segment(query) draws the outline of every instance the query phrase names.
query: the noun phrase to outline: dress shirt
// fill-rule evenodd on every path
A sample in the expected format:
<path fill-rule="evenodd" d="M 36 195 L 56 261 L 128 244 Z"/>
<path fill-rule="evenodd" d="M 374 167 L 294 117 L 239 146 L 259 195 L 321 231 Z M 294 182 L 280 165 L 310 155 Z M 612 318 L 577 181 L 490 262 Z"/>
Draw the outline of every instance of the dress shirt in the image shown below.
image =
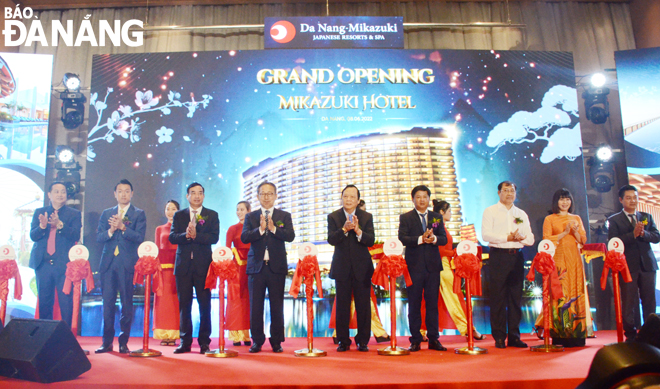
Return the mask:
<path fill-rule="evenodd" d="M 534 244 L 534 238 L 529 221 L 528 216 L 525 212 L 514 205 L 509 209 L 499 201 L 498 203 L 489 207 L 484 211 L 482 219 L 482 239 L 488 242 L 490 247 L 501 248 L 511 248 L 515 249 Z M 519 242 L 507 241 L 508 235 L 516 230 L 526 238 Z M 516 218 L 520 218 L 523 222 L 519 224 L 514 223 Z"/>
<path fill-rule="evenodd" d="M 269 212 L 268 217 L 272 220 L 273 215 L 274 207 L 272 207 L 268 209 L 262 209 L 262 214 L 265 218 L 266 216 L 266 211 L 268 211 Z M 266 249 L 264 255 L 264 261 L 268 261 L 269 259 L 269 255 L 268 248 L 266 245 Z M 265 234 L 266 230 L 262 230 L 260 226 L 259 228 L 259 232 L 260 230 L 261 235 Z M 271 233 L 276 233 L 272 231 L 271 231 Z M 275 221 L 272 222 L 275 223 Z"/>
<path fill-rule="evenodd" d="M 344 211 L 346 219 L 349 220 L 349 215 L 355 216 L 355 211 L 354 209 L 352 213 L 348 213 L 344 207 Z M 362 231 L 360 228 L 360 232 L 361 231 L 359 235 L 357 235 L 358 242 L 362 241 L 361 240 L 362 235 Z M 349 231 L 348 231 L 343 234 L 346 236 L 348 236 Z M 343 229 L 343 226 L 342 227 Z"/>

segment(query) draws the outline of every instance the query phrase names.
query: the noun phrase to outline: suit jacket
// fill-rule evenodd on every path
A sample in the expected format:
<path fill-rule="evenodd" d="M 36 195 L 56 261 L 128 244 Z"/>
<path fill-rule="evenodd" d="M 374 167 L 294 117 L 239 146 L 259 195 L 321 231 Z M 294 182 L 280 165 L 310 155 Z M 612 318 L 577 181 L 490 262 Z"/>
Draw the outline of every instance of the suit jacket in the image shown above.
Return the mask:
<path fill-rule="evenodd" d="M 70 249 L 80 238 L 82 225 L 81 224 L 81 212 L 65 205 L 58 210 L 58 216 L 63 225 L 62 229 L 57 230 L 55 241 L 55 245 L 56 251 L 50 259 L 58 261 L 61 260 L 68 262 L 68 254 Z M 47 244 L 50 233 L 50 224 L 44 229 L 40 228 L 39 216 L 45 212 L 50 216 L 54 211 L 52 205 L 35 210 L 31 224 L 30 237 L 35 243 L 33 246 L 29 262 L 29 267 L 33 269 L 37 269 L 47 255 Z"/>
<path fill-rule="evenodd" d="M 625 213 L 622 211 L 608 218 L 609 225 L 608 240 L 615 237 L 620 238 L 623 242 L 625 247 L 624 252 L 630 272 L 650 272 L 658 270 L 658 265 L 650 244 L 660 242 L 660 234 L 650 214 L 643 212 L 636 212 L 636 217 L 637 221 L 647 220 L 647 225 L 644 226 L 644 234 L 637 238 L 634 238 L 634 226 Z"/>
<path fill-rule="evenodd" d="M 247 274 L 257 274 L 261 272 L 266 248 L 268 248 L 269 258 L 269 265 L 274 273 L 279 274 L 286 274 L 288 269 L 287 264 L 287 255 L 285 247 L 285 242 L 291 242 L 295 239 L 295 234 L 290 213 L 275 208 L 271 217 L 276 226 L 276 230 L 274 234 L 267 230 L 263 235 L 259 232 L 260 223 L 260 219 L 262 212 L 261 208 L 246 215 L 241 236 L 241 241 L 246 244 L 250 244 L 247 261 L 247 266 L 246 270 Z"/>
<path fill-rule="evenodd" d="M 410 273 L 439 272 L 443 269 L 442 264 L 442 259 L 439 252 L 438 246 L 444 246 L 447 242 L 447 237 L 444 227 L 442 215 L 431 211 L 427 212 L 427 227 L 432 227 L 433 232 L 437 239 L 434 244 L 418 244 L 419 238 L 425 232 L 419 214 L 415 208 L 413 210 L 404 214 L 400 215 L 400 220 L 398 234 L 399 239 L 405 247 L 405 259 Z"/>
<path fill-rule="evenodd" d="M 104 244 L 99 269 L 99 273 L 105 273 L 110 267 L 113 260 L 118 260 L 122 262 L 126 270 L 131 273 L 134 272 L 134 267 L 138 259 L 137 247 L 144 241 L 146 230 L 146 216 L 144 211 L 131 204 L 123 217 L 129 221 L 124 223 L 127 230 L 123 231 L 116 230 L 111 237 L 108 233 L 110 228 L 108 222 L 109 218 L 113 215 L 117 215 L 119 211 L 119 207 L 117 206 L 104 210 L 100 216 L 99 223 L 97 230 L 97 241 Z M 119 246 L 119 254 L 114 259 L 114 250 Z"/>
<path fill-rule="evenodd" d="M 358 280 L 370 279 L 373 275 L 374 269 L 369 249 L 375 242 L 375 237 L 372 214 L 359 209 L 355 209 L 355 215 L 358 219 L 362 235 L 359 242 L 356 233 L 352 229 L 346 236 L 342 229 L 346 221 L 345 209 L 341 208 L 328 215 L 328 243 L 335 247 L 329 276 L 333 279 L 340 280 L 349 280 L 351 273 L 352 272 Z"/>
<path fill-rule="evenodd" d="M 212 246 L 218 242 L 219 238 L 219 220 L 217 212 L 203 206 L 200 215 L 205 222 L 198 221 L 196 225 L 196 236 L 195 240 L 186 238 L 186 230 L 191 220 L 190 215 L 190 209 L 186 208 L 176 212 L 173 218 L 173 222 L 170 231 L 169 239 L 170 243 L 177 245 L 174 274 L 183 276 L 187 275 L 191 272 L 197 276 L 202 277 L 206 277 L 210 265 L 212 261 Z"/>

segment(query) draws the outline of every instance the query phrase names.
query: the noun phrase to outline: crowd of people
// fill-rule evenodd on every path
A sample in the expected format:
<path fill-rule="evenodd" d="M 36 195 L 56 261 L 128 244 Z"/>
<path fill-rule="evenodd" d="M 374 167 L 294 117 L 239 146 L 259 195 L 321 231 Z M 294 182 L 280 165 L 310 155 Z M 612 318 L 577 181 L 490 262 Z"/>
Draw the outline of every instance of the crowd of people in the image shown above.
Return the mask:
<path fill-rule="evenodd" d="M 267 293 L 270 306 L 270 345 L 274 353 L 282 353 L 285 339 L 283 306 L 285 282 L 288 268 L 285 244 L 294 240 L 295 233 L 290 213 L 276 207 L 277 189 L 275 183 L 263 182 L 257 188 L 260 209 L 253 211 L 247 201 L 237 203 L 236 212 L 239 222 L 227 229 L 226 246 L 232 248 L 240 276 L 229 284 L 226 326 L 233 344 L 250 346 L 249 353 L 260 352 L 266 340 L 264 329 L 264 306 Z M 197 340 L 200 354 L 209 351 L 211 328 L 211 291 L 204 286 L 212 258 L 212 248 L 219 240 L 218 213 L 203 206 L 205 195 L 203 185 L 193 182 L 187 188 L 188 207 L 181 210 L 178 201 L 170 200 L 165 205 L 166 224 L 156 228 L 155 237 L 162 274 L 162 293 L 154 297 L 153 336 L 164 345 L 176 346 L 175 354 L 191 352 L 193 340 L 192 306 L 195 295 L 199 309 L 200 322 Z M 431 208 L 431 190 L 422 184 L 411 190 L 412 210 L 400 216 L 398 238 L 405 248 L 405 259 L 412 283 L 407 287 L 410 351 L 419 351 L 424 341 L 431 350 L 445 351 L 439 336 L 444 324 L 438 319 L 448 315 L 462 335 L 468 334 L 464 295 L 453 292 L 453 240 L 445 225 L 452 218 L 451 205 L 445 201 L 434 200 Z M 336 289 L 333 323 L 338 352 L 349 351 L 352 344 L 348 329 L 356 327 L 355 348 L 366 353 L 372 330 L 378 342 L 389 340 L 389 336 L 380 322 L 371 281 L 374 269 L 370 248 L 375 244 L 374 222 L 356 185 L 347 185 L 341 192 L 342 207 L 327 216 L 328 243 L 334 247 L 329 276 L 335 281 Z M 520 338 L 521 307 L 524 275 L 522 247 L 533 245 L 535 240 L 527 214 L 515 205 L 517 187 L 513 182 L 505 181 L 496 187 L 500 201 L 484 210 L 481 233 L 489 248 L 489 271 L 486 280 L 490 287 L 490 316 L 491 332 L 497 348 L 528 347 Z M 97 353 L 113 352 L 114 329 L 117 293 L 121 304 L 119 353 L 129 353 L 128 342 L 133 315 L 133 273 L 138 257 L 137 248 L 144 241 L 147 225 L 145 212 L 132 204 L 133 185 L 123 178 L 115 185 L 114 194 L 118 204 L 101 212 L 96 239 L 104 245 L 99 268 L 103 305 L 103 338 Z M 554 258 L 563 296 L 552 299 L 550 329 L 553 343 L 567 347 L 584 346 L 591 325 L 581 248 L 587 240 L 583 222 L 574 212 L 574 199 L 566 188 L 554 192 L 549 213 L 543 224 L 543 239 L 551 240 L 556 246 Z M 71 326 L 73 302 L 71 296 L 63 293 L 69 249 L 80 240 L 81 212 L 66 205 L 66 188 L 62 182 L 53 182 L 47 190 L 51 205 L 35 210 L 30 235 L 34 243 L 29 264 L 36 272 L 40 319 L 52 319 L 55 293 L 63 319 Z M 633 282 L 622 284 L 623 321 L 626 339 L 633 340 L 642 323 L 656 310 L 655 289 L 658 266 L 650 244 L 660 242 L 660 235 L 651 215 L 637 210 L 638 194 L 635 186 L 625 185 L 618 191 L 623 210 L 609 218 L 609 238 L 618 237 L 625 243 L 625 255 Z M 482 340 L 487 337 L 473 329 L 473 339 Z M 537 326 L 544 322 L 539 316 Z"/>

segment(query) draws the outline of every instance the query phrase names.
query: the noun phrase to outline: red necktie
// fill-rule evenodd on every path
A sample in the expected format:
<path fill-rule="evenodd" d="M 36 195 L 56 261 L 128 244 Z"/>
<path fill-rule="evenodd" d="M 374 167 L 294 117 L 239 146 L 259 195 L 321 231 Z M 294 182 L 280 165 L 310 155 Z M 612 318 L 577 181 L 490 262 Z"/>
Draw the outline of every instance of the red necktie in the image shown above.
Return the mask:
<path fill-rule="evenodd" d="M 50 230 L 47 245 L 47 253 L 52 256 L 55 253 L 56 249 L 56 240 L 57 226 L 51 225 L 50 226 Z M 55 210 L 54 213 L 57 214 L 57 210 Z"/>

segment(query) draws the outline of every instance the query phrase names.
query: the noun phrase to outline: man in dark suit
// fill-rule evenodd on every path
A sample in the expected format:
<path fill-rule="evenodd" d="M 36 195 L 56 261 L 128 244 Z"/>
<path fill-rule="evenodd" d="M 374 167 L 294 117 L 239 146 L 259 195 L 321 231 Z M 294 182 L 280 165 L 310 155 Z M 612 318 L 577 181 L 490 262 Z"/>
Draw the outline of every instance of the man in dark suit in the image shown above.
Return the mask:
<path fill-rule="evenodd" d="M 660 243 L 660 234 L 650 214 L 637 211 L 638 197 L 637 188 L 631 185 L 625 185 L 619 189 L 619 198 L 624 210 L 608 218 L 609 226 L 608 239 L 619 237 L 623 242 L 625 247 L 624 252 L 633 282 L 621 282 L 620 286 L 622 298 L 623 324 L 626 341 L 633 341 L 641 324 L 639 306 L 641 301 L 644 323 L 656 309 L 656 273 L 659 268 L 650 243 Z"/>
<path fill-rule="evenodd" d="M 420 345 L 423 339 L 420 331 L 421 327 L 421 310 L 422 298 L 426 303 L 426 316 L 425 320 L 429 342 L 428 348 L 440 351 L 446 351 L 439 341 L 438 318 L 438 301 L 440 282 L 440 272 L 443 268 L 438 246 L 447 244 L 447 240 L 442 215 L 428 210 L 431 192 L 428 187 L 422 185 L 414 187 L 411 194 L 415 209 L 400 216 L 398 235 L 399 239 L 405 247 L 405 258 L 412 281 L 412 285 L 407 288 L 409 305 L 408 314 L 409 327 L 411 333 L 409 350 L 414 352 L 420 350 Z"/>
<path fill-rule="evenodd" d="M 336 288 L 336 330 L 339 343 L 337 352 L 349 351 L 351 343 L 349 332 L 351 296 L 354 297 L 357 320 L 357 333 L 355 339 L 358 351 L 368 352 L 368 342 L 370 337 L 371 323 L 371 308 L 370 304 L 371 280 L 374 270 L 369 248 L 374 245 L 375 237 L 372 214 L 357 208 L 361 193 L 355 185 L 347 185 L 342 191 L 342 208 L 328 215 L 328 243 L 335 247 L 329 277 L 335 280 Z"/>
<path fill-rule="evenodd" d="M 201 184 L 194 182 L 187 187 L 187 199 L 190 206 L 175 213 L 169 237 L 170 243 L 178 245 L 176 255 L 174 272 L 179 302 L 180 320 L 180 332 L 181 344 L 174 350 L 175 354 L 185 353 L 191 351 L 193 329 L 191 316 L 193 295 L 193 288 L 195 289 L 200 315 L 200 325 L 198 339 L 201 355 L 209 351 L 211 330 L 211 290 L 205 288 L 205 282 L 209 267 L 212 261 L 212 245 L 217 243 L 219 239 L 219 220 L 217 212 L 203 207 L 204 196 L 204 189 Z"/>
<path fill-rule="evenodd" d="M 119 206 L 104 210 L 100 217 L 97 232 L 97 241 L 104 244 L 99 270 L 101 281 L 103 308 L 103 327 L 102 346 L 94 352 L 99 353 L 105 353 L 113 350 L 114 326 L 117 294 L 119 291 L 121 304 L 120 333 L 118 340 L 120 353 L 127 354 L 131 351 L 127 347 L 133 316 L 133 283 L 134 267 L 138 259 L 137 247 L 144 241 L 146 230 L 146 216 L 144 211 L 132 205 L 133 187 L 129 180 L 123 179 L 115 187 L 114 194 Z"/>
<path fill-rule="evenodd" d="M 65 280 L 66 265 L 69 261 L 68 253 L 70 249 L 80 239 L 81 229 L 81 212 L 77 210 L 66 206 L 67 194 L 65 185 L 60 182 L 53 182 L 49 188 L 48 196 L 52 205 L 35 210 L 31 225 L 30 237 L 35 242 L 32 249 L 29 263 L 29 267 L 35 270 L 39 301 L 39 318 L 52 320 L 55 292 L 57 293 L 62 319 L 71 327 L 73 305 L 72 294 L 63 294 L 63 288 Z"/>
<path fill-rule="evenodd" d="M 241 236 L 241 242 L 251 244 L 248 254 L 247 264 L 248 284 L 250 299 L 250 326 L 253 344 L 248 351 L 252 353 L 260 352 L 265 339 L 263 318 L 265 294 L 268 289 L 271 321 L 269 341 L 273 351 L 277 353 L 284 352 L 281 344 L 284 340 L 284 320 L 283 305 L 285 282 L 287 271 L 287 257 L 285 242 L 293 242 L 295 234 L 290 213 L 275 208 L 274 204 L 277 197 L 276 185 L 269 182 L 263 182 L 257 188 L 258 198 L 262 208 L 246 215 Z"/>

